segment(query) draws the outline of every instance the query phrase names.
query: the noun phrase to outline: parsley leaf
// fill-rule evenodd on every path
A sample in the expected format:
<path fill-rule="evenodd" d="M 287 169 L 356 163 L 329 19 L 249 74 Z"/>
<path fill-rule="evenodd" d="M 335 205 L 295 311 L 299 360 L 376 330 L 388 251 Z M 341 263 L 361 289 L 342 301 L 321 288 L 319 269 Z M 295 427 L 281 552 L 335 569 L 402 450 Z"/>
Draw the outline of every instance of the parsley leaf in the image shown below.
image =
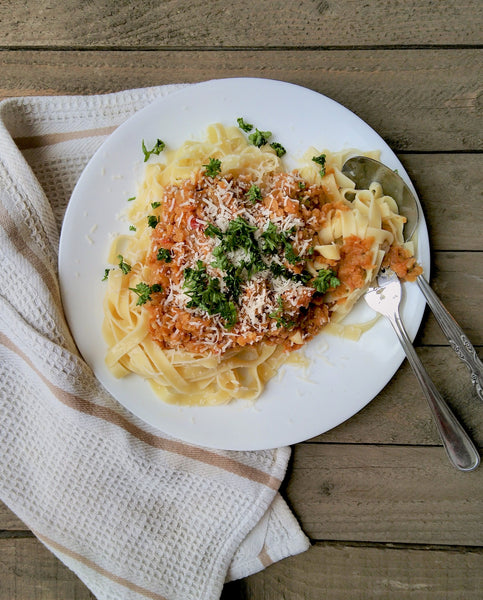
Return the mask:
<path fill-rule="evenodd" d="M 328 269 L 321 269 L 313 280 L 312 285 L 316 290 L 317 292 L 322 294 L 328 291 L 328 289 L 336 287 L 340 285 L 340 281 L 332 270 Z"/>
<path fill-rule="evenodd" d="M 154 284 L 151 286 L 141 281 L 135 288 L 128 288 L 132 291 L 138 295 L 138 299 L 135 305 L 143 305 L 148 301 L 152 300 L 151 295 L 153 293 L 162 291 L 162 288 L 160 284 Z"/>
<path fill-rule="evenodd" d="M 243 130 L 245 132 L 249 132 L 253 129 L 253 125 L 245 122 L 243 118 L 241 117 L 237 119 L 237 121 L 239 128 Z"/>
<path fill-rule="evenodd" d="M 147 216 L 148 226 L 154 229 L 157 225 L 159 222 L 159 217 L 152 215 Z"/>
<path fill-rule="evenodd" d="M 222 232 L 219 228 L 214 225 L 210 223 L 205 229 L 204 232 L 207 237 L 212 237 L 210 238 L 219 237 L 220 239 L 224 236 Z"/>
<path fill-rule="evenodd" d="M 321 165 L 320 173 L 321 177 L 325 177 L 325 173 L 326 155 L 324 154 L 320 154 L 322 155 L 312 157 L 312 161 L 320 165 Z"/>
<path fill-rule="evenodd" d="M 151 207 L 154 209 L 158 208 L 161 204 L 161 202 L 157 201 L 151 203 Z"/>
<path fill-rule="evenodd" d="M 270 131 L 260 131 L 257 127 L 255 132 L 249 135 L 248 139 L 250 143 L 258 147 L 260 147 L 268 143 L 268 141 L 272 134 Z"/>
<path fill-rule="evenodd" d="M 204 165 L 205 169 L 205 175 L 209 177 L 214 177 L 220 173 L 221 169 L 221 160 L 214 158 L 209 158 L 209 163 Z"/>
<path fill-rule="evenodd" d="M 291 321 L 287 321 L 283 316 L 283 303 L 282 298 L 280 295 L 277 300 L 278 307 L 276 310 L 269 314 L 269 317 L 275 319 L 277 323 L 276 324 L 277 328 L 283 327 L 290 328 L 294 326 L 295 322 Z"/>
<path fill-rule="evenodd" d="M 129 273 L 131 270 L 131 266 L 127 263 L 124 260 L 122 255 L 118 255 L 117 257 L 119 261 L 118 265 L 124 275 L 125 274 Z"/>
<path fill-rule="evenodd" d="M 282 241 L 282 237 L 278 232 L 276 226 L 270 221 L 266 230 L 261 234 L 262 241 L 261 246 L 263 251 L 269 254 L 275 254 Z"/>
<path fill-rule="evenodd" d="M 230 329 L 235 325 L 237 317 L 237 312 L 236 305 L 221 292 L 220 285 L 220 280 L 217 278 L 210 278 L 206 272 L 206 267 L 202 261 L 197 261 L 196 268 L 187 267 L 184 271 L 184 282 L 183 287 L 188 290 L 186 293 L 191 299 L 187 304 L 187 308 L 199 308 L 207 312 L 209 315 L 218 314 L 224 319 L 226 328 Z"/>
<path fill-rule="evenodd" d="M 281 144 L 277 142 L 274 142 L 269 145 L 275 150 L 275 151 L 278 157 L 281 157 L 285 155 L 286 154 L 286 150 Z"/>
<path fill-rule="evenodd" d="M 131 231 L 135 231 L 137 230 L 135 226 L 131 224 L 129 227 L 130 232 Z"/>
<path fill-rule="evenodd" d="M 262 200 L 262 196 L 260 188 L 256 185 L 254 183 L 249 189 L 247 193 L 247 199 L 253 203 L 254 203 Z"/>
<path fill-rule="evenodd" d="M 157 260 L 162 261 L 168 263 L 172 261 L 172 257 L 170 251 L 167 249 L 161 247 L 159 248 L 158 249 L 157 256 Z"/>
<path fill-rule="evenodd" d="M 136 196 L 131 196 L 133 197 L 128 198 L 127 201 L 130 202 L 135 200 L 136 198 Z"/>
<path fill-rule="evenodd" d="M 151 155 L 159 155 L 161 151 L 163 151 L 165 147 L 165 143 L 162 140 L 158 139 L 157 140 L 154 146 L 151 150 L 147 150 L 144 140 L 142 140 L 142 149 L 144 156 L 144 162 L 145 162 L 149 159 Z"/>
<path fill-rule="evenodd" d="M 108 277 L 110 270 L 111 269 L 107 268 L 104 271 L 104 275 L 102 279 L 102 281 L 104 281 L 108 279 Z"/>

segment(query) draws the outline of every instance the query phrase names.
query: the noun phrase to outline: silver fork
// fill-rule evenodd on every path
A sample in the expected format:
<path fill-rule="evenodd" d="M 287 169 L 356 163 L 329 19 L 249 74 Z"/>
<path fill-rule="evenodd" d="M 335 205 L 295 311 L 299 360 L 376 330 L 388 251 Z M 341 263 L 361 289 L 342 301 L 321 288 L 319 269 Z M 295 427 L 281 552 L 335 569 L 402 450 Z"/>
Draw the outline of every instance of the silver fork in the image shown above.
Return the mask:
<path fill-rule="evenodd" d="M 380 272 L 377 281 L 378 285 L 369 289 L 365 295 L 365 300 L 372 309 L 388 318 L 396 333 L 412 368 L 428 401 L 445 448 L 452 464 L 458 469 L 464 471 L 474 470 L 480 462 L 480 457 L 474 445 L 436 388 L 419 358 L 410 340 L 402 322 L 399 312 L 399 306 L 402 294 L 401 284 L 395 273 L 388 268 Z"/>

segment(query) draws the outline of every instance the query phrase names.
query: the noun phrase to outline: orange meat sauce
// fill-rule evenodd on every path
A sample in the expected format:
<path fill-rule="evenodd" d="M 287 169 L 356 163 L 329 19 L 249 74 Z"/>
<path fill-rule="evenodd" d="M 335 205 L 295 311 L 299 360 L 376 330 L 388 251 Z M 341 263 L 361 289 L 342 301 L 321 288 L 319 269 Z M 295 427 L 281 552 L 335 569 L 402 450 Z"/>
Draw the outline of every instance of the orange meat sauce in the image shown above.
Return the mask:
<path fill-rule="evenodd" d="M 297 349 L 317 334 L 330 321 L 330 307 L 312 284 L 315 276 L 306 270 L 318 243 L 317 233 L 335 211 L 350 210 L 350 203 L 332 199 L 322 185 L 310 185 L 296 172 L 274 174 L 256 185 L 250 177 L 229 175 L 208 177 L 200 169 L 189 179 L 165 188 L 159 207 L 152 211 L 158 220 L 151 233 L 151 246 L 147 261 L 150 285 L 160 284 L 163 291 L 152 294 L 152 301 L 147 304 L 151 337 L 164 349 L 176 349 L 199 355 L 220 355 L 229 350 L 260 343 L 281 345 L 287 352 Z M 244 272 L 238 297 L 231 297 L 230 306 L 237 312 L 234 322 L 227 326 L 227 320 L 214 310 L 211 314 L 200 305 L 193 306 L 193 295 L 186 284 L 188 269 L 206 283 L 213 286 L 215 295 L 230 297 L 226 271 L 221 265 L 223 257 L 215 259 L 216 251 L 232 222 L 242 219 L 259 245 L 263 247 L 263 235 L 271 224 L 278 234 L 290 242 L 273 253 L 262 254 L 263 261 L 253 273 Z M 342 243 L 340 261 L 316 258 L 340 280 L 340 292 L 362 287 L 366 270 L 373 267 L 370 249 L 372 241 L 351 236 Z M 230 252 L 222 252 L 236 269 L 247 257 L 247 250 L 236 249 Z M 259 188 L 257 200 L 249 199 L 252 186 Z M 161 249 L 168 252 L 168 260 L 159 258 Z M 208 235 L 210 226 L 215 228 L 215 234 Z"/>

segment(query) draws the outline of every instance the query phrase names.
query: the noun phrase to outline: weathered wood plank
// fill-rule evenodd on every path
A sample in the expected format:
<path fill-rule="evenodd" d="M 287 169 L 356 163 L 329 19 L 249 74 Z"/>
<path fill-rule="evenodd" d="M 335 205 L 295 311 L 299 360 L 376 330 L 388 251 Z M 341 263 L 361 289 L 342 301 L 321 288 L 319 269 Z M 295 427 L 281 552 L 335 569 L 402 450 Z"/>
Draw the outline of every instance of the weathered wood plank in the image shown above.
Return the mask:
<path fill-rule="evenodd" d="M 88 94 L 117 91 L 121 89 L 178 82 L 191 82 L 222 77 L 265 77 L 293 82 L 320 92 L 336 100 L 355 112 L 384 137 L 395 151 L 475 150 L 482 148 L 481 132 L 481 50 L 414 50 L 372 51 L 221 51 L 205 52 L 175 51 L 157 52 L 87 51 L 83 52 L 39 51 L 1 51 L 0 97 L 35 94 Z"/>
<path fill-rule="evenodd" d="M 0 531 L 28 531 L 27 527 L 4 503 L 0 501 Z"/>
<path fill-rule="evenodd" d="M 226 585 L 221 600 L 313 600 L 325 598 L 332 600 L 379 600 L 480 600 L 483 583 L 483 555 L 479 552 L 467 552 L 420 549 L 406 549 L 386 547 L 355 547 L 340 545 L 335 546 L 318 543 L 305 553 L 282 561 L 244 580 Z"/>
<path fill-rule="evenodd" d="M 481 309 L 481 304 L 483 296 L 483 255 L 480 251 L 476 253 L 458 252 L 439 252 L 433 254 L 431 281 L 432 286 L 447 308 L 463 329 L 472 343 L 480 346 L 483 342 L 483 313 Z M 420 334 L 420 342 L 424 344 L 448 344 L 433 316 L 430 314 Z"/>
<path fill-rule="evenodd" d="M 400 154 L 399 157 L 415 186 L 421 201 L 429 230 L 431 246 L 433 250 L 457 251 L 466 250 L 483 251 L 483 240 L 481 234 L 481 225 L 483 221 L 483 190 L 481 184 L 481 174 L 483 170 L 483 154 Z"/>
<path fill-rule="evenodd" d="M 221 600 L 297 600 L 319 600 L 326 597 L 332 600 L 345 600 L 352 598 L 427 600 L 454 599 L 479 600 L 483 583 L 483 554 L 478 551 L 451 549 L 411 549 L 383 546 L 356 546 L 337 544 L 317 543 L 304 553 L 284 560 L 246 579 L 226 584 Z M 0 581 L 0 600 L 67 600 L 95 600 L 93 596 L 80 580 L 35 539 L 0 540 L 0 559 L 2 570 Z"/>
<path fill-rule="evenodd" d="M 0 600 L 95 600 L 95 598 L 73 572 L 66 567 L 39 542 L 35 539 L 0 539 Z"/>
<path fill-rule="evenodd" d="M 305 532 L 313 539 L 322 540 L 392 542 L 483 546 L 483 501 L 481 497 L 483 469 L 464 474 L 452 467 L 441 447 L 424 447 L 327 444 L 301 444 L 294 447 L 293 466 L 289 473 L 286 495 Z"/>
<path fill-rule="evenodd" d="M 34 3 L 5 0 L 0 4 L 0 36 L 5 46 L 39 46 L 46 45 L 74 47 L 192 47 L 347 46 L 427 44 L 481 44 L 481 4 L 476 0 L 456 4 L 448 0 L 439 2 L 437 7 L 429 0 L 388 1 L 383 3 L 373 0 L 363 3 L 356 0 L 341 2 L 302 0 L 295 4 L 281 0 L 251 0 L 240 5 L 228 4 L 222 0 L 213 0 L 209 3 L 193 0 L 188 3 L 182 0 L 147 0 L 141 3 L 83 2 L 79 0 L 38 0 Z"/>

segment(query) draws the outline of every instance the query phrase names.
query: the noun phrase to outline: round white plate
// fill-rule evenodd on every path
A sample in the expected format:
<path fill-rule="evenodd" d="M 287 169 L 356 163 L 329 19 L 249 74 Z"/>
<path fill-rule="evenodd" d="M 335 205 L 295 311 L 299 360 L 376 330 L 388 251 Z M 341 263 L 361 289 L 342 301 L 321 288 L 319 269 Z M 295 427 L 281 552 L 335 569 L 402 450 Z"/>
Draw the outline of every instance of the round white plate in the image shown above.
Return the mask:
<path fill-rule="evenodd" d="M 252 78 L 239 78 L 210 81 L 187 87 L 153 103 L 136 114 L 115 131 L 92 158 L 76 185 L 64 219 L 61 236 L 59 266 L 61 289 L 66 316 L 79 350 L 105 388 L 125 407 L 144 421 L 173 436 L 198 445 L 233 450 L 251 450 L 272 448 L 305 440 L 331 429 L 351 417 L 373 399 L 392 377 L 405 357 L 388 322 L 382 319 L 356 343 L 322 333 L 307 346 L 306 353 L 310 360 L 309 368 L 286 366 L 269 384 L 254 406 L 242 401 L 216 407 L 179 407 L 166 404 L 154 395 L 146 381 L 134 374 L 117 381 L 104 365 L 106 346 L 101 332 L 104 285 L 102 281 L 109 244 L 113 233 L 128 231 L 128 223 L 119 218 L 128 198 L 135 195 L 144 170 L 141 140 L 150 149 L 159 137 L 172 149 L 188 139 L 201 138 L 207 126 L 216 122 L 233 126 L 239 116 L 262 130 L 271 130 L 273 138 L 287 149 L 290 168 L 309 146 L 336 151 L 348 148 L 381 151 L 381 161 L 398 171 L 414 191 L 406 172 L 397 158 L 380 136 L 352 112 L 323 95 L 295 85 L 277 81 Z M 415 337 L 422 318 L 425 302 L 415 284 L 406 284 L 402 315 L 410 336 Z M 423 219 L 418 230 L 418 259 L 429 274 L 429 244 L 426 226 Z M 362 300 L 350 315 L 352 321 L 370 318 L 374 315 Z"/>

